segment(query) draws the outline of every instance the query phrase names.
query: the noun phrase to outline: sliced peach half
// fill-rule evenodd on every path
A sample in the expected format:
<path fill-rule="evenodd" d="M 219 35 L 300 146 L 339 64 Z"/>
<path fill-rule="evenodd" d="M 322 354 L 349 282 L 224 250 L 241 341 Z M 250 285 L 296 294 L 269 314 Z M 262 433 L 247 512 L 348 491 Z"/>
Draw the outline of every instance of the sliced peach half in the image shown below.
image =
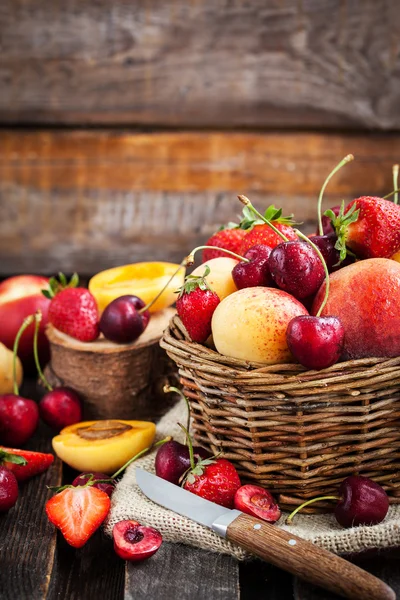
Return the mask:
<path fill-rule="evenodd" d="M 104 420 L 80 422 L 65 428 L 52 440 L 53 449 L 59 458 L 67 464 L 78 471 L 87 472 L 97 471 L 112 474 L 138 453 L 151 445 L 154 439 L 156 430 L 154 423 L 142 421 L 119 420 Z"/>
<path fill-rule="evenodd" d="M 116 298 L 125 295 L 135 295 L 142 299 L 146 304 L 152 301 L 165 286 L 166 288 L 150 309 L 150 312 L 155 312 L 171 306 L 175 301 L 177 296 L 175 292 L 182 286 L 185 274 L 184 267 L 179 268 L 179 264 L 164 262 L 141 262 L 112 268 L 98 273 L 89 280 L 89 289 L 96 300 L 101 313 L 109 303 Z"/>

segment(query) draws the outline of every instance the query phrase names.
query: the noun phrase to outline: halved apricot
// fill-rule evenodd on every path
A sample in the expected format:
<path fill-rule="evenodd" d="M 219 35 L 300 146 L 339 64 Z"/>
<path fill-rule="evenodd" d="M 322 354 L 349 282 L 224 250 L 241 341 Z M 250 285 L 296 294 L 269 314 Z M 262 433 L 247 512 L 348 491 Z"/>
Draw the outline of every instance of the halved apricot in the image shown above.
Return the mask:
<path fill-rule="evenodd" d="M 53 448 L 58 457 L 67 464 L 78 471 L 90 472 L 97 471 L 111 474 L 115 472 L 131 458 L 139 452 L 152 444 L 156 430 L 154 423 L 143 421 L 116 420 L 106 420 L 79 422 L 63 429 L 52 441 Z"/>
<path fill-rule="evenodd" d="M 142 299 L 146 304 L 153 300 L 162 289 L 167 285 L 164 291 L 150 309 L 150 312 L 155 312 L 171 306 L 175 301 L 177 296 L 175 292 L 183 284 L 185 273 L 184 266 L 179 269 L 179 264 L 164 262 L 142 262 L 112 268 L 98 273 L 89 280 L 89 289 L 96 299 L 100 313 L 115 298 L 125 295 L 135 295 Z M 168 284 L 168 281 L 178 269 L 179 270 Z"/>

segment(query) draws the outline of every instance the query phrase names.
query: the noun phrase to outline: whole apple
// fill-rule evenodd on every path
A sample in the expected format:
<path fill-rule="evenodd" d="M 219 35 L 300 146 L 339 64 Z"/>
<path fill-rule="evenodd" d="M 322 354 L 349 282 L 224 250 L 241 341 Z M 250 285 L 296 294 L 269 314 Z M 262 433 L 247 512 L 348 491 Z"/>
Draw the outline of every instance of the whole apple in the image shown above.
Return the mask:
<path fill-rule="evenodd" d="M 47 323 L 47 316 L 50 300 L 44 297 L 41 290 L 48 287 L 48 279 L 42 276 L 30 275 L 19 275 L 6 279 L 0 283 L 0 342 L 12 349 L 16 335 L 25 317 L 34 313 L 39 310 L 43 313 L 39 331 L 38 342 L 39 355 L 42 363 L 47 361 L 49 354 L 49 347 L 45 332 L 45 327 Z M 33 352 L 34 323 L 26 329 L 21 338 L 18 351 L 18 355 L 23 363 L 25 369 L 30 370 L 34 367 Z"/>

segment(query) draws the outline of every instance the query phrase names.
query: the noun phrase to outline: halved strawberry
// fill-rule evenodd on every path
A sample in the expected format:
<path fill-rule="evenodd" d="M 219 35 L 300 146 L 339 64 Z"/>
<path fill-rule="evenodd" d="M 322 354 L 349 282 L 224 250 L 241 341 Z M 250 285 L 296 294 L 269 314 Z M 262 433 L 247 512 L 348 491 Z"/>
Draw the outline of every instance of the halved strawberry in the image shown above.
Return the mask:
<path fill-rule="evenodd" d="M 92 486 L 86 487 L 68 487 L 51 498 L 46 504 L 46 513 L 49 519 L 61 532 L 68 544 L 76 548 L 81 548 L 88 540 L 104 521 L 110 509 L 111 502 L 109 496 L 104 492 L 97 488 Z"/>
<path fill-rule="evenodd" d="M 25 450 L 15 449 L 0 446 L 0 463 L 8 469 L 13 472 L 18 482 L 20 482 L 42 473 L 47 470 L 54 461 L 54 455 L 47 453 L 43 453 Z M 22 460 L 16 460 L 16 457 L 20 459 Z"/>

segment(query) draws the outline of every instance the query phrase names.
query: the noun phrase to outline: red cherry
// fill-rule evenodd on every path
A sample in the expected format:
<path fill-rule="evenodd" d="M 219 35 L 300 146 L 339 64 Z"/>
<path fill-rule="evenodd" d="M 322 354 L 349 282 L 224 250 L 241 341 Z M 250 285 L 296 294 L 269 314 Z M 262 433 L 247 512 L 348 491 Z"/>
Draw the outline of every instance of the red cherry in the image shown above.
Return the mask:
<path fill-rule="evenodd" d="M 38 406 L 33 400 L 27 399 L 15 394 L 8 394 L 0 396 L 0 443 L 13 447 L 19 447 L 27 442 L 36 430 L 38 424 L 39 416 Z"/>
<path fill-rule="evenodd" d="M 105 480 L 109 478 L 110 482 L 98 483 L 94 483 L 93 486 L 103 491 L 110 497 L 115 489 L 115 483 L 111 479 L 109 475 L 100 472 L 96 472 L 88 473 L 85 472 L 80 474 L 73 480 L 72 485 L 76 487 L 86 485 L 92 474 L 92 481 L 99 480 Z"/>
<path fill-rule="evenodd" d="M 158 449 L 155 460 L 155 471 L 158 476 L 177 485 L 181 477 L 190 467 L 190 457 L 188 447 L 174 440 L 172 440 L 165 443 Z M 196 462 L 198 458 L 205 459 L 210 457 L 209 453 L 202 447 L 194 446 L 193 452 Z"/>
<path fill-rule="evenodd" d="M 76 392 L 69 388 L 65 387 L 60 387 L 48 392 L 39 403 L 39 410 L 40 416 L 44 422 L 58 432 L 63 428 L 81 421 L 82 419 L 82 410 L 81 401 Z"/>
<path fill-rule="evenodd" d="M 344 328 L 339 318 L 331 316 L 321 317 L 303 315 L 294 318 L 290 321 L 286 331 L 286 338 L 289 349 L 298 362 L 309 369 L 320 370 L 328 367 L 336 363 L 339 359 L 341 355 L 344 343 L 344 337 L 345 333 Z"/>
<path fill-rule="evenodd" d="M 4 512 L 7 511 L 14 506 L 18 498 L 18 483 L 16 478 L 14 474 L 5 467 L 0 466 L 0 512 Z"/>
<path fill-rule="evenodd" d="M 341 484 L 339 490 L 340 499 L 335 509 L 335 519 L 344 527 L 350 527 L 360 525 L 374 525 L 380 523 L 385 518 L 389 508 L 389 499 L 384 489 L 377 483 L 366 477 L 360 476 L 349 476 Z"/>
<path fill-rule="evenodd" d="M 258 244 L 249 249 L 244 255 L 245 258 L 250 260 L 250 262 L 241 261 L 232 269 L 232 277 L 238 289 L 242 289 L 247 287 L 266 286 L 273 286 L 273 281 L 270 272 L 268 260 L 272 250 L 272 248 L 266 245 Z"/>
<path fill-rule="evenodd" d="M 114 549 L 118 556 L 125 560 L 134 562 L 146 559 L 155 554 L 161 545 L 162 541 L 162 536 L 157 530 L 151 527 L 145 527 L 133 520 L 125 520 L 117 523 L 114 527 L 112 532 L 114 543 Z"/>
<path fill-rule="evenodd" d="M 236 492 L 234 499 L 234 507 L 238 510 L 251 515 L 262 519 L 270 523 L 274 523 L 279 520 L 281 513 L 280 508 L 268 490 L 261 487 L 249 484 L 240 487 Z"/>
<path fill-rule="evenodd" d="M 323 233 L 324 235 L 334 233 L 334 229 L 333 229 L 330 217 L 326 216 L 327 215 L 322 215 L 321 221 L 322 220 Z M 339 215 L 340 209 L 340 205 L 336 205 L 330 209 L 337 216 Z M 319 230 L 316 231 L 317 235 L 319 235 Z"/>
<path fill-rule="evenodd" d="M 150 316 L 149 311 L 139 312 L 145 305 L 144 301 L 133 295 L 125 295 L 115 299 L 107 306 L 102 314 L 99 327 L 104 336 L 111 341 L 122 344 L 134 342 L 143 332 L 147 326 Z"/>
<path fill-rule="evenodd" d="M 323 281 L 325 276 L 324 268 L 322 263 L 316 252 L 308 242 L 296 240 L 298 241 L 292 241 L 284 242 L 276 246 L 272 251 L 268 260 L 270 271 L 273 279 L 278 287 L 299 299 L 307 298 L 317 292 Z"/>
<path fill-rule="evenodd" d="M 337 237 L 335 233 L 331 233 L 323 236 L 316 235 L 311 238 L 312 242 L 318 247 L 326 263 L 329 272 L 333 272 L 354 262 L 354 258 L 348 254 L 344 261 L 340 262 L 340 252 L 334 247 L 337 241 Z"/>

